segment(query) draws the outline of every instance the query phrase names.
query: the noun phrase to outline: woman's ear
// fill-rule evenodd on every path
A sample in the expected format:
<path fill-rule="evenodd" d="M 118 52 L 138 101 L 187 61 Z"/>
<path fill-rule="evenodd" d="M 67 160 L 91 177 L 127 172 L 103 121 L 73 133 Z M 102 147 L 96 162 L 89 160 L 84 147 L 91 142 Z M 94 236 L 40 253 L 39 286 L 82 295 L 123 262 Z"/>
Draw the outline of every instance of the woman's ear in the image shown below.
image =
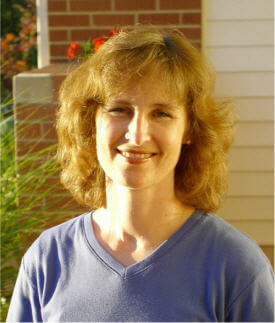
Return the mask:
<path fill-rule="evenodd" d="M 187 135 L 188 136 L 184 136 L 182 142 L 182 144 L 190 145 L 191 144 L 191 140 L 189 136 Z"/>

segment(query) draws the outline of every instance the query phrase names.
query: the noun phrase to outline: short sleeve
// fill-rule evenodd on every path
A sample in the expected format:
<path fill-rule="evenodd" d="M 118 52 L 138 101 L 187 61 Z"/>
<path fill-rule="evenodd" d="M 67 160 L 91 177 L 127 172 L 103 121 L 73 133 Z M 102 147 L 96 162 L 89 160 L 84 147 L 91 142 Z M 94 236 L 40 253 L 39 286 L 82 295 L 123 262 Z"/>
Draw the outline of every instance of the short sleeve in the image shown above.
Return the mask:
<path fill-rule="evenodd" d="M 25 271 L 24 266 L 24 259 L 21 264 L 19 272 L 16 283 L 14 289 L 10 305 L 7 318 L 7 322 L 42 322 L 39 299 L 37 290 L 35 286 L 31 282 Z"/>
<path fill-rule="evenodd" d="M 240 293 L 231 304 L 226 317 L 226 322 L 274 322 L 274 275 L 270 264 L 268 264 L 260 271 L 248 285 L 245 289 L 240 292 Z"/>

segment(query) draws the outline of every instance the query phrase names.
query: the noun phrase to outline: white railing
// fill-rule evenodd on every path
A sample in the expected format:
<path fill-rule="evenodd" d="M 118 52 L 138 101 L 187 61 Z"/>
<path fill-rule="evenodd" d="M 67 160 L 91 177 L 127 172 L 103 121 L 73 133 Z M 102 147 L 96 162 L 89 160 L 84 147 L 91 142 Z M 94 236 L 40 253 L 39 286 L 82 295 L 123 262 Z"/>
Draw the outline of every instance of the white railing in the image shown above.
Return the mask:
<path fill-rule="evenodd" d="M 49 63 L 50 59 L 49 58 L 49 38 L 48 17 L 48 1 L 46 0 L 36 0 L 37 12 L 37 31 L 38 35 L 37 39 L 38 57 L 38 69 L 50 64 Z"/>

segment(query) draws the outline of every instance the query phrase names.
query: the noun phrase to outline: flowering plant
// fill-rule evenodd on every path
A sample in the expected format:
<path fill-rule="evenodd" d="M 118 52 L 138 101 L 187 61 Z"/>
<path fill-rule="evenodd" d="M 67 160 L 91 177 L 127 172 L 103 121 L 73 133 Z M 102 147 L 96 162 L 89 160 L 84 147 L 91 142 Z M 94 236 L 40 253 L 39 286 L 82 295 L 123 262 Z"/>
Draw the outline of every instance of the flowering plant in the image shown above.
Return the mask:
<path fill-rule="evenodd" d="M 31 69 L 37 65 L 37 41 L 36 18 L 36 5 L 34 0 L 25 0 L 26 5 L 24 6 L 17 4 L 13 6 L 21 13 L 20 24 L 20 30 L 19 35 L 9 32 L 1 39 L 1 52 L 0 56 L 1 62 L 1 89 L 9 92 L 11 88 L 12 77 L 18 73 Z"/>
<path fill-rule="evenodd" d="M 75 43 L 71 42 L 71 43 L 67 50 L 67 58 L 71 60 L 77 57 L 84 59 L 88 58 L 89 55 L 93 54 L 98 50 L 101 45 L 114 35 L 118 33 L 118 31 L 114 29 L 110 29 L 109 36 L 103 35 L 92 40 L 88 40 L 88 41 L 82 43 L 76 42 Z"/>

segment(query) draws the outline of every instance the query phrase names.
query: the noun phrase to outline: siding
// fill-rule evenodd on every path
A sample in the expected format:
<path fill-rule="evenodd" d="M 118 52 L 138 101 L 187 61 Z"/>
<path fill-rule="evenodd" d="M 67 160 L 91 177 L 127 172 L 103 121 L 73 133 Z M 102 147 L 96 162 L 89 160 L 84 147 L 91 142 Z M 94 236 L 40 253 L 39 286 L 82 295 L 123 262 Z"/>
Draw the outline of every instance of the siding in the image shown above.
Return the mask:
<path fill-rule="evenodd" d="M 240 118 L 237 128 L 237 134 L 235 143 L 229 155 L 230 178 L 228 195 L 218 214 L 232 224 L 251 236 L 261 245 L 273 245 L 273 197 L 274 193 L 273 174 L 274 158 L 273 147 L 274 129 L 273 125 L 274 67 L 274 54 L 273 50 L 274 42 L 274 4 L 272 0 L 210 0 L 203 1 L 202 16 L 203 22 L 202 49 L 212 62 L 217 72 L 216 96 L 235 97 L 236 108 Z"/>

